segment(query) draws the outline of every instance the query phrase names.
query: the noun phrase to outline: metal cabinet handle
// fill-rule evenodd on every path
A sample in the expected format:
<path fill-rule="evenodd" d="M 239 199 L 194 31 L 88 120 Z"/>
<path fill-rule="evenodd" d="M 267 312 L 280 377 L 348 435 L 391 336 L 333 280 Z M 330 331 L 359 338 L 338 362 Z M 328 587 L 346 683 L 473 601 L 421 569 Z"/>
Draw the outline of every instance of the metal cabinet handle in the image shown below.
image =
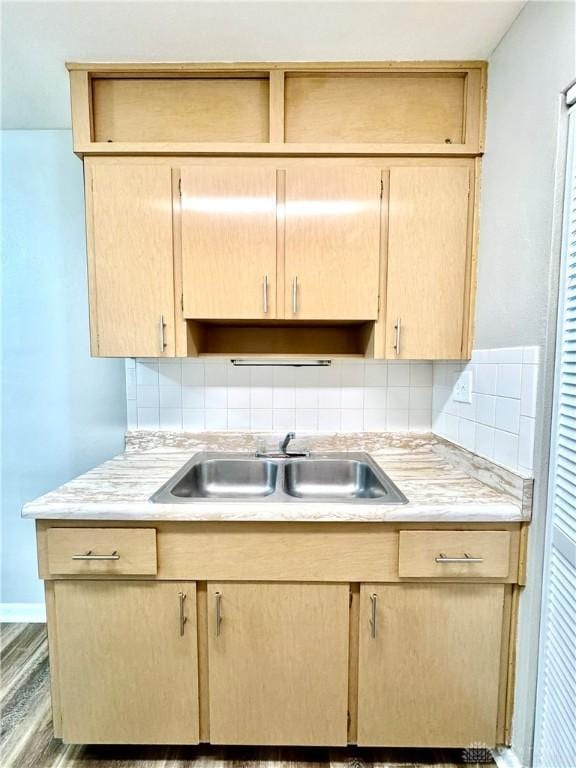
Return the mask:
<path fill-rule="evenodd" d="M 108 555 L 98 555 L 92 554 L 92 550 L 88 550 L 85 554 L 78 554 L 72 555 L 72 560 L 89 561 L 115 561 L 120 559 L 120 556 L 116 550 Z"/>
<path fill-rule="evenodd" d="M 222 620 L 222 612 L 221 608 L 222 594 L 219 592 L 215 592 L 216 616 L 216 636 L 220 636 L 220 632 Z"/>
<path fill-rule="evenodd" d="M 298 308 L 298 277 L 294 275 L 292 283 L 292 310 L 293 314 L 297 314 Z"/>
<path fill-rule="evenodd" d="M 179 600 L 179 632 L 180 636 L 184 636 L 185 630 L 185 626 L 187 619 L 184 613 L 184 605 L 186 597 L 186 593 L 180 591 L 178 594 Z"/>
<path fill-rule="evenodd" d="M 374 593 L 370 595 L 371 607 L 371 616 L 369 621 L 371 630 L 371 638 L 374 639 L 376 638 L 376 623 L 377 601 L 377 595 Z"/>
<path fill-rule="evenodd" d="M 164 329 L 165 331 L 165 324 L 164 315 L 160 315 L 159 330 L 160 334 L 159 337 L 160 351 L 163 353 L 166 347 L 165 336 Z"/>
<path fill-rule="evenodd" d="M 263 281 L 263 310 L 264 314 L 268 314 L 268 275 L 265 275 Z"/>
<path fill-rule="evenodd" d="M 480 563 L 484 562 L 484 558 L 472 557 L 469 553 L 465 553 L 463 557 L 449 557 L 442 553 L 434 559 L 436 563 L 447 564 L 456 563 L 465 564 L 469 564 Z"/>
<path fill-rule="evenodd" d="M 397 356 L 400 354 L 400 350 L 401 328 L 401 318 L 397 318 L 396 323 L 394 327 L 396 332 L 395 343 L 393 347 Z"/>

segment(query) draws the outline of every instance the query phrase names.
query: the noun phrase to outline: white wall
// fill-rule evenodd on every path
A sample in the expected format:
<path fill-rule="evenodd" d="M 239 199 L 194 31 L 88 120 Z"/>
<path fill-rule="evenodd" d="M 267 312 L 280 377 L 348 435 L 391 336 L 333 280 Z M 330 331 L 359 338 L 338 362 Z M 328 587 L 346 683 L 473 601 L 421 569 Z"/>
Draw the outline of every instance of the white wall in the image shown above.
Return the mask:
<path fill-rule="evenodd" d="M 544 344 L 547 316 L 547 298 L 559 95 L 575 75 L 575 37 L 574 6 L 572 2 L 528 2 L 489 61 L 486 149 L 482 170 L 475 348 L 493 348 Z"/>
<path fill-rule="evenodd" d="M 478 287 L 475 348 L 483 348 L 528 345 L 544 346 L 537 409 L 535 444 L 535 503 L 528 543 L 528 584 L 520 596 L 515 702 L 511 744 L 523 765 L 531 765 L 535 702 L 542 563 L 545 517 L 553 352 L 555 293 L 559 256 L 555 203 L 558 199 L 555 160 L 563 152 L 557 141 L 560 118 L 560 94 L 576 75 L 575 56 L 575 12 L 573 2 L 529 2 L 491 57 L 489 71 L 487 138 L 482 177 Z"/>
<path fill-rule="evenodd" d="M 2 0 L 3 41 L 2 47 L 2 125 L 6 129 L 70 127 L 69 88 L 64 61 L 259 61 L 479 59 L 487 57 L 522 7 L 522 0 L 467 0 L 461 3 L 442 0 L 387 2 L 362 2 L 350 1 L 322 2 L 318 0 L 202 2 L 160 0 L 97 2 L 29 0 L 25 2 Z"/>
<path fill-rule="evenodd" d="M 22 504 L 74 477 L 122 450 L 126 415 L 123 360 L 91 359 L 89 349 L 82 164 L 72 153 L 71 132 L 65 131 L 2 131 L 2 261 L 3 283 L 2 306 L 2 445 L 3 449 L 1 515 L 2 544 L 1 601 L 15 603 L 43 601 L 42 585 L 37 575 L 34 521 L 20 519 Z"/>

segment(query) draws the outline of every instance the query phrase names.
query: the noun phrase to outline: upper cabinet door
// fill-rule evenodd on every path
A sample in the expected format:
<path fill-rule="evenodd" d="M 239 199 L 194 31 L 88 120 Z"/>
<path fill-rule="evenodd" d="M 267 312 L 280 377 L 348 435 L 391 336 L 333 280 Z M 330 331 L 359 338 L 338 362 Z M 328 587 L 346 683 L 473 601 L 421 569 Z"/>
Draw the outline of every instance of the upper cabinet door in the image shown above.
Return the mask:
<path fill-rule="evenodd" d="M 121 165 L 91 165 L 86 174 L 90 300 L 92 354 L 100 356 L 131 356 L 154 357 L 174 355 L 174 304 L 171 170 L 168 166 Z"/>
<path fill-rule="evenodd" d="M 465 356 L 465 317 L 468 313 L 467 292 L 468 268 L 469 195 L 470 171 L 465 166 L 447 167 L 395 167 L 390 172 L 389 222 L 386 318 L 386 357 L 394 359 L 457 359 Z"/>
<path fill-rule="evenodd" d="M 286 319 L 329 320 L 366 320 L 378 318 L 381 198 L 381 173 L 379 169 L 342 167 L 334 168 L 289 169 L 286 173 L 285 235 L 285 315 Z"/>
<path fill-rule="evenodd" d="M 276 317 L 276 170 L 268 168 L 229 167 L 186 167 L 181 170 L 183 302 L 184 316 L 188 318 L 243 319 L 267 319 Z"/>

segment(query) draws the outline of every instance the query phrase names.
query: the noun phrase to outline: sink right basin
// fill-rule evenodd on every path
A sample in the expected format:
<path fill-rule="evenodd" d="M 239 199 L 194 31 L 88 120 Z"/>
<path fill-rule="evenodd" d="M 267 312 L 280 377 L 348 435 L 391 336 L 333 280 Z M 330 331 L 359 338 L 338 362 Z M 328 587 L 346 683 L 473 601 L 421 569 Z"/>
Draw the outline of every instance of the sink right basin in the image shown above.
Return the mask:
<path fill-rule="evenodd" d="M 294 460 L 286 464 L 284 475 L 284 490 L 288 495 L 305 500 L 379 500 L 384 503 L 405 503 L 405 497 L 379 469 L 374 469 L 368 461 L 355 459 L 329 458 Z"/>

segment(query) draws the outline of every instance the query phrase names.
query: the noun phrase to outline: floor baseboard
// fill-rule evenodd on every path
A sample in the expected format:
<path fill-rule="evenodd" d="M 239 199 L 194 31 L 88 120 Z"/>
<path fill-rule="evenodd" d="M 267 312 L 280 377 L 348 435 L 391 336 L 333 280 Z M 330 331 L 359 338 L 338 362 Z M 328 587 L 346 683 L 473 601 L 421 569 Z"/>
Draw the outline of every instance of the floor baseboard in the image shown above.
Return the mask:
<path fill-rule="evenodd" d="M 493 758 L 498 768 L 525 768 L 512 748 L 508 747 L 500 747 L 492 751 Z"/>
<path fill-rule="evenodd" d="M 46 611 L 44 603 L 0 603 L 0 623 L 46 623 Z"/>

